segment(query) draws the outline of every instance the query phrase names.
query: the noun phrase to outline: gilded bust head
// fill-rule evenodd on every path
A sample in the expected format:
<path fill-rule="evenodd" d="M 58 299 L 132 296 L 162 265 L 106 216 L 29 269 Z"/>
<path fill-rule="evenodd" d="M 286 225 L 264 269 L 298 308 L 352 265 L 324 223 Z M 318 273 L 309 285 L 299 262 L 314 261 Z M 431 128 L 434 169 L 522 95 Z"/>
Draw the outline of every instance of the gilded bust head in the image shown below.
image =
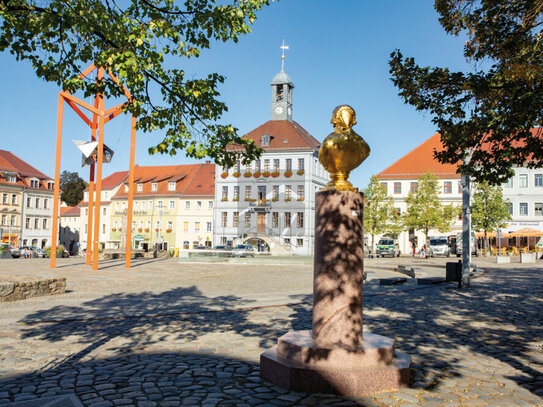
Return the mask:
<path fill-rule="evenodd" d="M 354 109 L 348 105 L 340 105 L 335 108 L 332 114 L 331 122 L 333 125 L 335 132 L 340 132 L 351 129 L 356 123 L 356 115 Z"/>

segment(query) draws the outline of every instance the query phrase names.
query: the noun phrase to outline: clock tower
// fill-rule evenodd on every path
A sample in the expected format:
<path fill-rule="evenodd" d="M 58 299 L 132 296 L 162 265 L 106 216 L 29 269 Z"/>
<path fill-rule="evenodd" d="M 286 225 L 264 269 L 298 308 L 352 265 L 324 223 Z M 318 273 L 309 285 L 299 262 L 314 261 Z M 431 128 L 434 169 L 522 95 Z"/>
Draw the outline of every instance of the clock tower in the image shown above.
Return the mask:
<path fill-rule="evenodd" d="M 271 120 L 285 120 L 292 121 L 292 90 L 294 86 L 290 78 L 284 71 L 284 50 L 289 48 L 283 44 L 280 48 L 283 50 L 281 71 L 274 77 L 271 83 L 272 89 L 272 109 Z"/>

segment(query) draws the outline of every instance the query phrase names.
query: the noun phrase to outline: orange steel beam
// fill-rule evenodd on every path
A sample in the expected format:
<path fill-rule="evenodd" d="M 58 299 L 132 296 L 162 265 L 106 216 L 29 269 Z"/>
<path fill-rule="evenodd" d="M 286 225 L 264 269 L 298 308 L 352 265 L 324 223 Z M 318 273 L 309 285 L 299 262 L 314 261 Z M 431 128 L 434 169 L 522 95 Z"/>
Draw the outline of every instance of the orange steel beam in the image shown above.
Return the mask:
<path fill-rule="evenodd" d="M 108 109 L 105 112 L 105 116 L 109 116 L 111 114 L 116 112 L 123 107 L 126 103 L 123 103 Z"/>
<path fill-rule="evenodd" d="M 67 103 L 91 129 L 91 140 L 96 142 L 96 131 L 98 130 L 97 162 L 90 165 L 87 235 L 86 264 L 91 264 L 93 270 L 97 270 L 98 266 L 101 197 L 104 135 L 104 128 L 105 124 L 123 112 L 122 108 L 126 105 L 126 102 L 106 110 L 103 93 L 95 95 L 94 107 L 84 101 L 62 90 L 59 94 L 59 120 L 57 126 L 57 157 L 55 175 L 55 201 L 52 244 L 51 267 L 54 268 L 56 263 L 56 245 L 58 229 L 58 216 L 60 173 L 60 158 L 62 130 L 63 101 Z M 131 150 L 129 174 L 129 213 L 127 217 L 127 238 L 128 242 L 126 250 L 126 268 L 130 267 L 132 238 L 132 218 L 135 150 L 136 118 L 132 115 Z M 104 79 L 104 68 L 97 68 L 93 63 L 78 76 L 82 79 L 87 77 L 93 70 L 97 69 L 96 81 Z M 124 94 L 131 103 L 132 96 L 126 87 L 119 82 L 118 78 L 106 70 L 105 72 L 111 77 L 114 82 L 122 86 Z M 92 113 L 93 117 L 91 122 L 78 106 L 82 107 Z"/>
<path fill-rule="evenodd" d="M 136 128 L 136 118 L 132 116 L 131 136 L 130 151 L 128 193 L 128 202 L 127 225 L 126 242 L 125 265 L 126 268 L 130 268 L 131 262 L 132 236 L 132 225 L 133 207 L 134 185 L 134 176 L 135 168 L 134 170 L 135 160 L 135 150 Z"/>
<path fill-rule="evenodd" d="M 59 92 L 64 98 L 68 99 L 90 111 L 97 114 L 100 113 L 94 107 L 87 103 L 68 93 L 64 91 Z"/>
<path fill-rule="evenodd" d="M 64 100 L 62 96 L 59 95 L 58 107 L 57 126 L 56 160 L 55 167 L 55 180 L 54 187 L 53 210 L 53 218 L 52 231 L 51 248 L 50 267 L 53 268 L 56 266 L 56 254 L 58 230 L 59 201 L 60 195 L 60 169 L 61 153 L 62 131 L 63 109 L 63 104 Z"/>
<path fill-rule="evenodd" d="M 88 126 L 92 128 L 92 124 L 90 120 L 87 117 L 77 106 L 73 101 L 66 99 L 66 103 L 83 119 Z"/>
<path fill-rule="evenodd" d="M 91 72 L 96 68 L 95 64 L 91 64 L 86 70 L 79 75 L 79 76 L 82 80 L 84 78 Z"/>
<path fill-rule="evenodd" d="M 123 113 L 122 109 L 119 109 L 105 118 L 105 123 L 106 123 L 113 119 L 122 113 Z M 107 111 L 106 114 L 107 116 Z"/>
<path fill-rule="evenodd" d="M 100 221 L 101 198 L 102 180 L 103 149 L 104 139 L 104 97 L 100 93 L 99 98 L 98 114 L 99 112 L 98 131 L 98 142 L 96 184 L 96 195 L 94 221 L 93 251 L 92 256 L 92 269 L 97 271 L 98 267 L 99 241 Z M 103 68 L 99 68 L 97 76 L 98 81 L 103 78 Z"/>
<path fill-rule="evenodd" d="M 93 239 L 92 241 L 93 231 L 93 212 L 94 192 L 95 170 L 95 165 L 93 162 L 90 166 L 89 189 L 88 213 L 87 232 L 87 239 L 86 264 L 91 266 Z M 98 119 L 98 115 L 94 112 L 93 115 L 91 130 L 91 141 L 96 141 L 96 131 Z M 94 106 L 97 110 L 99 102 L 99 99 L 97 95 L 95 95 L 94 102 Z"/>

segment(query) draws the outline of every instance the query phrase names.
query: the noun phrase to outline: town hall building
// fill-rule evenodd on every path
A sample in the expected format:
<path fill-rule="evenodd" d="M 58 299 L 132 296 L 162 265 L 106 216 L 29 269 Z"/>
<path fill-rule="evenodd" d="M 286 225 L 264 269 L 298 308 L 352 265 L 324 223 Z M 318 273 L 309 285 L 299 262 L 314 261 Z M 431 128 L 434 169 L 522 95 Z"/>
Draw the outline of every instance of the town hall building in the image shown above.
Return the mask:
<path fill-rule="evenodd" d="M 251 243 L 257 251 L 275 254 L 296 254 L 309 255 L 313 254 L 314 238 L 314 224 L 315 192 L 321 189 L 328 181 L 328 174 L 317 159 L 321 143 L 307 132 L 302 126 L 293 120 L 293 83 L 285 72 L 283 63 L 281 71 L 271 81 L 272 91 L 271 119 L 243 136 L 254 141 L 256 145 L 265 151 L 259 159 L 244 166 L 239 160 L 233 168 L 216 167 L 216 178 L 214 220 L 214 244 L 226 246 L 247 243 Z"/>

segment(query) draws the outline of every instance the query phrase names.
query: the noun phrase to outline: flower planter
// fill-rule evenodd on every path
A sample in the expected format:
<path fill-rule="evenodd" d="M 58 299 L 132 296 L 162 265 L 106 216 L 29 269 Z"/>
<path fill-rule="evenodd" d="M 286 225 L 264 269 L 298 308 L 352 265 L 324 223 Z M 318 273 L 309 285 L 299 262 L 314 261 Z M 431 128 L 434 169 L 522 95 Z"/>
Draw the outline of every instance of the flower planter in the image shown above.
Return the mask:
<path fill-rule="evenodd" d="M 271 173 L 266 171 L 262 173 L 262 176 L 268 178 L 266 177 L 270 177 L 271 174 L 269 174 Z"/>
<path fill-rule="evenodd" d="M 262 175 L 261 172 L 258 171 L 253 174 L 254 178 L 258 178 Z"/>
<path fill-rule="evenodd" d="M 234 172 L 233 175 L 235 178 L 239 178 L 241 175 L 241 173 L 239 172 Z"/>
<path fill-rule="evenodd" d="M 304 170 L 298 170 L 297 173 L 297 175 L 304 175 L 305 171 L 304 173 Z"/>
<path fill-rule="evenodd" d="M 148 233 L 149 233 L 150 229 L 149 228 L 145 228 L 145 232 Z"/>
<path fill-rule="evenodd" d="M 285 171 L 284 174 L 285 177 L 290 178 L 292 175 L 292 171 L 288 170 L 289 171 Z"/>
<path fill-rule="evenodd" d="M 166 229 L 166 233 L 171 233 L 172 231 L 172 229 Z"/>
<path fill-rule="evenodd" d="M 222 173 L 221 176 L 223 179 L 228 177 L 228 173 Z"/>
<path fill-rule="evenodd" d="M 246 172 L 245 174 L 244 172 L 244 177 L 248 178 L 252 176 L 252 173 L 250 172 Z"/>
<path fill-rule="evenodd" d="M 276 202 L 279 201 L 279 198 L 272 198 L 272 202 Z"/>
<path fill-rule="evenodd" d="M 280 175 L 279 172 L 274 172 L 270 174 L 272 175 L 271 176 L 274 178 L 280 177 L 278 176 Z"/>
<path fill-rule="evenodd" d="M 138 232 L 142 232 L 144 230 L 142 228 L 138 228 Z"/>
<path fill-rule="evenodd" d="M 290 202 L 291 200 L 291 198 L 285 198 L 285 202 Z"/>
<path fill-rule="evenodd" d="M 111 232 L 115 232 L 118 230 L 115 228 L 110 229 L 113 231 Z"/>

